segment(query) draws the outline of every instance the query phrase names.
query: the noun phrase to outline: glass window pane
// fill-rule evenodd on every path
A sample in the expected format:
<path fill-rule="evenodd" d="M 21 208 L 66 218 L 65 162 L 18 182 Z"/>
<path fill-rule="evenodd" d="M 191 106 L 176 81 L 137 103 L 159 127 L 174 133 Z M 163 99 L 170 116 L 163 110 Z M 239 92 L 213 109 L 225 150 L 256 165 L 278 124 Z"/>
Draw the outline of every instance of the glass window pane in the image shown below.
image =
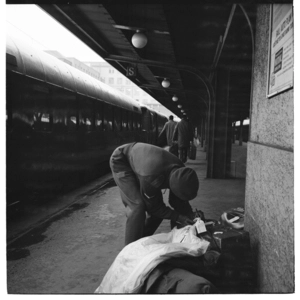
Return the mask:
<path fill-rule="evenodd" d="M 121 121 L 121 109 L 117 107 L 114 107 L 114 130 L 120 131 L 121 129 L 122 124 Z"/>
<path fill-rule="evenodd" d="M 133 129 L 132 126 L 132 119 L 133 115 L 132 117 L 132 112 L 128 112 L 128 130 L 132 130 Z"/>
<path fill-rule="evenodd" d="M 80 129 L 82 130 L 89 131 L 94 130 L 94 105 L 93 100 L 84 98 L 85 97 L 80 97 L 79 100 L 79 113 Z"/>
<path fill-rule="evenodd" d="M 21 106 L 18 105 L 19 111 L 14 113 L 13 117 L 13 121 L 17 119 L 22 120 L 27 124 L 29 122 L 32 129 L 38 131 L 51 131 L 53 124 L 53 116 L 52 111 L 50 107 L 50 99 L 47 93 L 42 93 L 36 92 L 34 93 L 25 93 L 23 102 Z"/>
<path fill-rule="evenodd" d="M 105 103 L 104 106 L 105 107 L 104 110 L 104 131 L 112 131 L 113 129 L 113 107 L 110 105 Z"/>
<path fill-rule="evenodd" d="M 96 130 L 103 130 L 103 111 L 102 104 L 99 102 L 96 103 L 95 121 Z"/>
<path fill-rule="evenodd" d="M 124 130 L 128 130 L 128 111 L 124 110 L 122 112 L 122 124 L 123 124 L 122 126 Z"/>

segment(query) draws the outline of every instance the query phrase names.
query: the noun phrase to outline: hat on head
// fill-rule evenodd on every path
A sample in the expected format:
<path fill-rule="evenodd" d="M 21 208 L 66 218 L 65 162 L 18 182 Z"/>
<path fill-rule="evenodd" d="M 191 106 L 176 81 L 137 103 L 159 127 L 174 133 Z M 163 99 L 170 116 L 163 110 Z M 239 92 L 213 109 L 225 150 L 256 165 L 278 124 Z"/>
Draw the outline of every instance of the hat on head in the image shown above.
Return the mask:
<path fill-rule="evenodd" d="M 169 180 L 169 185 L 171 190 L 176 196 L 182 200 L 187 200 L 185 201 L 191 200 L 196 197 L 199 186 L 199 181 L 196 173 L 193 169 L 186 167 L 181 167 L 172 172 L 171 173 Z"/>

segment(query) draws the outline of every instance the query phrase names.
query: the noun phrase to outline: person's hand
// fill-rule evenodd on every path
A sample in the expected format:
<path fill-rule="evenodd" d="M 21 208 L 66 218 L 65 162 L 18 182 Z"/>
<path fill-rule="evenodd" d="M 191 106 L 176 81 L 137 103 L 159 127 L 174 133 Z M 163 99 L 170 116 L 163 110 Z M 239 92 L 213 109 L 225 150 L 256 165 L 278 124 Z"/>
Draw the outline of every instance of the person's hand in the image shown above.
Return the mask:
<path fill-rule="evenodd" d="M 183 215 L 179 215 L 176 221 L 178 223 L 182 225 L 182 226 L 193 225 L 194 223 L 194 221 L 188 217 Z"/>

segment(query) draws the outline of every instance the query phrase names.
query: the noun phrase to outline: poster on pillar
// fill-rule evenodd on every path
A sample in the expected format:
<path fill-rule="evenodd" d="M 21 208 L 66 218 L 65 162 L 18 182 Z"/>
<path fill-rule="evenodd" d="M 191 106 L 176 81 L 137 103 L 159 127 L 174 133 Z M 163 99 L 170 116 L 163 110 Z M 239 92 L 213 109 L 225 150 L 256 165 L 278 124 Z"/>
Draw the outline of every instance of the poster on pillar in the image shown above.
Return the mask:
<path fill-rule="evenodd" d="M 294 27 L 293 8 L 292 4 L 273 4 L 271 11 L 270 38 L 269 63 L 267 98 L 273 96 L 285 90 L 293 87 L 294 71 Z"/>

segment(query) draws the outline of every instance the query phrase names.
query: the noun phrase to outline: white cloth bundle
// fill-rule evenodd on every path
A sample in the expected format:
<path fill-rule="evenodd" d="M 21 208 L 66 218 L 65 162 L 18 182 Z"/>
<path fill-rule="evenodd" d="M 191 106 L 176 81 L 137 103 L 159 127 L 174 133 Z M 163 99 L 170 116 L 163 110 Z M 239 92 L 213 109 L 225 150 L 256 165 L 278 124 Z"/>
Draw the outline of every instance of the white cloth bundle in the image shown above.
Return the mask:
<path fill-rule="evenodd" d="M 153 269 L 160 263 L 171 257 L 177 257 L 185 255 L 200 256 L 204 254 L 209 246 L 209 242 L 196 236 L 196 231 L 197 221 L 194 225 L 185 227 L 180 229 L 174 228 L 171 232 L 158 234 L 140 239 L 127 245 L 118 255 L 110 267 L 103 279 L 100 285 L 96 290 L 95 293 L 138 293 L 145 280 Z"/>

